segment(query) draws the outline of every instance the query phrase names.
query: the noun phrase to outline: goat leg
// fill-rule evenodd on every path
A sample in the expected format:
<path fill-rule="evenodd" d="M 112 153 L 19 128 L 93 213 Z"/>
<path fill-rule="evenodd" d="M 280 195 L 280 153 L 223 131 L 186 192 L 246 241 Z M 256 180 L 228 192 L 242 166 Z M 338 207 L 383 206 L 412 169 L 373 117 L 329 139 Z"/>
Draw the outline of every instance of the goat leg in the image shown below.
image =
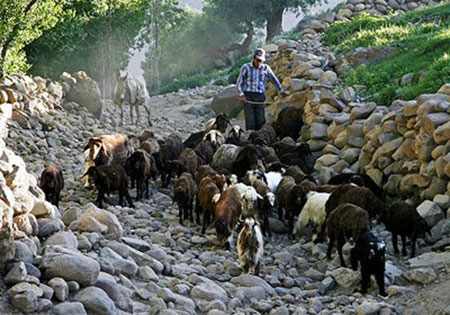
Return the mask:
<path fill-rule="evenodd" d="M 331 253 L 334 243 L 335 239 L 334 236 L 329 236 L 329 242 L 327 250 L 327 259 L 330 260 L 331 260 Z"/>
<path fill-rule="evenodd" d="M 200 218 L 201 206 L 197 195 L 195 204 L 196 220 L 197 224 L 200 224 Z"/>
<path fill-rule="evenodd" d="M 124 111 L 123 109 L 124 105 L 122 102 L 122 105 L 120 107 L 121 114 L 120 119 L 120 126 L 123 126 L 123 119 Z"/>
<path fill-rule="evenodd" d="M 148 176 L 145 180 L 145 195 L 146 199 L 149 199 L 149 180 Z"/>
<path fill-rule="evenodd" d="M 364 264 L 362 264 L 361 269 L 361 283 L 362 287 L 361 290 L 363 294 L 366 294 L 368 290 L 370 283 L 370 274 L 368 268 L 369 267 Z"/>
<path fill-rule="evenodd" d="M 125 198 L 126 198 L 129 205 L 129 207 L 134 208 L 134 206 L 132 202 L 132 200 L 129 193 L 127 189 L 125 189 L 124 192 Z"/>
<path fill-rule="evenodd" d="M 416 242 L 417 236 L 414 232 L 412 236 L 411 253 L 411 258 L 415 257 L 415 252 Z"/>
<path fill-rule="evenodd" d="M 340 262 L 342 267 L 346 267 L 346 265 L 343 256 L 342 249 L 345 243 L 345 238 L 343 236 L 339 236 L 337 242 L 337 247 L 340 260 Z"/>
<path fill-rule="evenodd" d="M 137 119 L 136 117 L 136 124 L 137 126 L 140 120 L 140 113 L 139 106 L 137 105 L 133 106 L 135 107 Z"/>
<path fill-rule="evenodd" d="M 394 252 L 396 254 L 400 253 L 399 252 L 397 241 L 397 235 L 396 233 L 392 233 L 392 240 Z"/>
<path fill-rule="evenodd" d="M 102 202 L 104 198 L 104 193 L 102 189 L 99 189 L 98 192 L 98 194 L 96 202 L 98 207 L 101 208 L 102 208 Z"/>
<path fill-rule="evenodd" d="M 124 194 L 123 190 L 119 190 L 119 204 L 122 208 L 123 206 L 124 198 Z"/>
<path fill-rule="evenodd" d="M 382 268 L 378 268 L 375 274 L 376 281 L 379 289 L 379 294 L 382 296 L 387 296 L 387 294 L 385 291 L 384 272 L 384 267 Z"/>
<path fill-rule="evenodd" d="M 179 212 L 179 224 L 182 225 L 183 225 L 183 209 L 182 204 L 178 204 Z"/>
<path fill-rule="evenodd" d="M 130 110 L 131 124 L 133 124 L 133 104 L 130 104 Z"/>
<path fill-rule="evenodd" d="M 405 256 L 407 255 L 406 244 L 406 235 L 402 234 L 404 235 L 401 235 L 402 243 L 402 255 Z"/>
<path fill-rule="evenodd" d="M 210 214 L 206 210 L 205 208 L 203 214 L 203 218 L 202 233 L 203 234 L 205 234 L 206 230 L 206 226 L 209 225 L 210 218 Z"/>

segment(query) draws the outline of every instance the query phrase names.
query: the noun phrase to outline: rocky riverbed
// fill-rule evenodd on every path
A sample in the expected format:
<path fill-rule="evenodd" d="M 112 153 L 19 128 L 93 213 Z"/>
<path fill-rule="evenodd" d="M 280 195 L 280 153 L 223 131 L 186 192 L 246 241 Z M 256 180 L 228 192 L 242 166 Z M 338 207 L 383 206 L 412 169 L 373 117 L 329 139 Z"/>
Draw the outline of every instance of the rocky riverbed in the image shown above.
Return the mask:
<path fill-rule="evenodd" d="M 199 226 L 187 222 L 184 227 L 177 222 L 178 207 L 172 204 L 171 191 L 159 188 L 159 182 L 153 183 L 151 199 L 136 203 L 134 208 L 107 205 L 104 210 L 93 206 L 95 192 L 84 189 L 79 179 L 84 167 L 82 148 L 90 136 L 117 132 L 140 133 L 149 126 L 117 127 L 118 109 L 106 100 L 100 119 L 94 118 L 87 110 L 75 103 L 69 103 L 41 115 L 10 121 L 6 145 L 24 160 L 27 172 L 37 179 L 46 164 L 57 162 L 64 169 L 65 185 L 59 211 L 45 203 L 38 209 L 34 205 L 33 212 L 38 219 L 39 233 L 15 240 L 17 262 L 8 266 L 9 271 L 1 282 L 2 313 L 17 313 L 8 303 L 25 312 L 39 311 L 57 314 L 208 314 L 240 313 L 245 314 L 405 314 L 410 309 L 421 309 L 420 305 L 413 305 L 395 296 L 426 295 L 427 289 L 420 286 L 431 284 L 438 287 L 441 279 L 447 279 L 446 266 L 450 261 L 449 253 L 441 253 L 415 263 L 421 268 L 410 270 L 406 258 L 394 257 L 389 245 L 386 278 L 390 298 L 378 297 L 375 283 L 367 297 L 353 291 L 359 287 L 359 273 L 339 266 L 337 255 L 330 262 L 325 259 L 326 244 L 315 245 L 306 237 L 293 241 L 284 234 L 287 226 L 273 217 L 271 228 L 279 233 L 265 239 L 264 255 L 260 277 L 244 274 L 238 269 L 236 250 L 224 251 L 219 249 L 213 229 L 202 235 Z M 185 139 L 189 133 L 201 129 L 206 120 L 214 115 L 210 107 L 211 99 L 221 89 L 213 86 L 151 98 L 153 130 L 162 138 L 170 132 L 179 132 Z M 380 226 L 375 229 L 381 237 L 389 242 L 389 234 Z M 419 254 L 431 249 L 420 242 Z M 449 227 L 450 221 L 444 220 L 443 226 Z M 116 204 L 118 199 L 112 196 L 111 203 Z M 344 253 L 350 253 L 348 244 Z M 437 308 L 445 306 L 438 303 Z"/>

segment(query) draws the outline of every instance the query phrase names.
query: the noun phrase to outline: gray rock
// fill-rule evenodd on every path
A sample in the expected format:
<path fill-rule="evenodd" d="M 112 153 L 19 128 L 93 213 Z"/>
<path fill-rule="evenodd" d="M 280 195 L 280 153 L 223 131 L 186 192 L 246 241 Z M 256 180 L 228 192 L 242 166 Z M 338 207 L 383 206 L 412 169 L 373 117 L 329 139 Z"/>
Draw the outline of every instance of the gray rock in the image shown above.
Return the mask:
<path fill-rule="evenodd" d="M 289 315 L 289 311 L 287 307 L 285 306 L 281 306 L 276 308 L 269 312 L 271 313 L 268 314 L 273 315 Z"/>
<path fill-rule="evenodd" d="M 431 201 L 427 200 L 425 200 L 417 207 L 417 211 L 426 221 L 429 227 L 432 227 L 445 217 L 444 213 L 440 207 L 436 204 Z"/>
<path fill-rule="evenodd" d="M 19 262 L 19 263 L 14 264 L 13 268 L 7 273 L 4 279 L 5 282 L 9 284 L 15 284 L 19 282 L 25 281 L 27 274 L 26 266 L 23 262 Z"/>
<path fill-rule="evenodd" d="M 75 292 L 79 290 L 80 288 L 80 284 L 79 286 L 78 282 L 74 281 L 68 281 L 67 283 L 69 290 L 69 292 Z"/>
<path fill-rule="evenodd" d="M 102 314 L 109 315 L 116 314 L 116 308 L 113 301 L 109 297 L 105 292 L 99 288 L 95 287 L 88 287 L 78 292 L 74 297 L 74 300 L 82 303 L 86 310 L 93 313 L 98 314 Z"/>
<path fill-rule="evenodd" d="M 52 278 L 48 283 L 48 284 L 54 291 L 55 296 L 59 301 L 64 302 L 67 298 L 69 294 L 69 288 L 65 280 L 61 278 Z"/>
<path fill-rule="evenodd" d="M 164 266 L 163 264 L 152 257 L 137 250 L 130 248 L 130 257 L 140 266 L 148 266 L 152 268 L 156 273 L 160 274 L 164 270 Z"/>
<path fill-rule="evenodd" d="M 226 306 L 222 301 L 218 300 L 214 300 L 209 303 L 204 310 L 204 312 L 208 312 L 214 310 L 221 311 L 225 312 L 227 310 Z"/>
<path fill-rule="evenodd" d="M 190 299 L 186 297 L 174 293 L 168 289 L 167 288 L 163 288 L 163 289 L 158 290 L 158 296 L 160 297 L 167 303 L 171 302 L 174 303 L 176 308 L 189 313 L 190 314 L 194 314 L 195 312 L 195 303 Z"/>
<path fill-rule="evenodd" d="M 142 240 L 137 239 L 128 237 L 122 237 L 122 241 L 126 244 L 142 252 L 145 252 L 151 249 L 150 245 L 146 242 Z"/>
<path fill-rule="evenodd" d="M 435 253 L 429 252 L 416 257 L 412 258 L 408 260 L 409 263 L 411 268 L 422 268 L 433 267 L 446 266 L 450 265 L 450 252 Z"/>
<path fill-rule="evenodd" d="M 39 286 L 43 291 L 43 298 L 51 300 L 54 294 L 54 290 L 49 286 L 42 283 L 41 282 Z"/>
<path fill-rule="evenodd" d="M 220 113 L 225 113 L 229 114 L 233 112 L 241 111 L 243 105 L 237 101 L 238 92 L 236 87 L 234 85 L 226 88 L 217 94 L 213 99 L 211 106 L 214 111 L 216 115 Z"/>
<path fill-rule="evenodd" d="M 404 277 L 410 281 L 413 281 L 422 284 L 429 284 L 435 281 L 437 277 L 437 276 L 435 272 L 432 268 L 416 268 L 418 269 L 413 269 L 408 271 L 404 273 Z"/>
<path fill-rule="evenodd" d="M 253 275 L 247 274 L 242 274 L 241 276 L 235 277 L 230 280 L 230 282 L 238 286 L 247 287 L 259 287 L 264 289 L 269 295 L 274 295 L 275 291 L 266 281 L 259 277 Z"/>
<path fill-rule="evenodd" d="M 94 284 L 100 271 L 100 265 L 93 259 L 88 257 L 73 249 L 58 245 L 45 246 L 40 266 L 45 270 L 45 275 L 50 278 L 56 277 L 60 277 L 67 281 L 73 280 L 82 285 L 90 285 Z"/>
<path fill-rule="evenodd" d="M 191 296 L 195 299 L 201 299 L 209 301 L 218 300 L 222 301 L 223 303 L 227 303 L 228 297 L 226 291 L 222 288 L 210 280 L 205 278 L 205 279 L 210 281 L 205 281 L 198 284 L 191 290 Z"/>
<path fill-rule="evenodd" d="M 97 82 L 85 75 L 82 80 L 77 81 L 75 85 L 71 88 L 66 98 L 66 102 L 74 102 L 84 107 L 92 113 L 98 118 L 102 112 L 103 102 L 101 98 L 101 94 Z"/>
<path fill-rule="evenodd" d="M 17 294 L 13 297 L 11 302 L 13 306 L 23 313 L 27 314 L 30 313 L 34 312 L 38 307 L 38 303 L 36 295 L 31 291 L 27 291 L 22 293 Z"/>
<path fill-rule="evenodd" d="M 346 288 L 358 285 L 359 282 L 361 278 L 360 279 L 360 274 L 358 271 L 354 271 L 350 269 L 342 267 L 336 269 L 331 272 L 331 275 L 338 285 L 339 285 Z"/>
<path fill-rule="evenodd" d="M 321 282 L 319 286 L 319 292 L 321 295 L 325 295 L 328 291 L 332 290 L 335 286 L 335 282 L 332 277 L 331 278 L 330 276 L 321 281 Z"/>
<path fill-rule="evenodd" d="M 153 269 L 148 266 L 142 266 L 144 267 L 139 267 L 137 271 L 137 277 L 145 281 L 158 281 L 159 279 L 159 278 L 153 270 Z"/>
<path fill-rule="evenodd" d="M 78 243 L 77 239 L 73 233 L 72 231 L 63 231 L 56 233 L 51 236 L 46 240 L 45 245 L 62 245 L 76 249 L 78 248 Z"/>
<path fill-rule="evenodd" d="M 16 295 L 19 294 L 26 292 L 31 292 L 37 297 L 42 297 L 43 295 L 43 289 L 38 286 L 37 285 L 26 282 L 21 282 L 16 284 L 7 291 L 9 297 L 12 298 Z"/>
<path fill-rule="evenodd" d="M 261 287 L 253 286 L 255 287 L 240 287 L 236 289 L 236 293 L 235 296 L 237 297 L 245 304 L 253 300 L 261 300 L 266 299 L 267 295 L 266 296 L 266 291 Z"/>
<path fill-rule="evenodd" d="M 378 314 L 378 313 L 381 308 L 380 304 L 379 303 L 369 302 L 364 302 L 363 304 L 359 305 L 356 309 L 356 314 L 359 315 L 374 315 Z"/>
<path fill-rule="evenodd" d="M 52 307 L 53 304 L 52 304 L 51 300 L 42 298 L 38 299 L 38 306 L 36 310 L 38 312 L 45 312 L 49 311 Z"/>
<path fill-rule="evenodd" d="M 389 296 L 394 296 L 401 295 L 409 293 L 414 292 L 414 289 L 400 286 L 392 285 L 387 288 L 387 292 Z"/>
<path fill-rule="evenodd" d="M 33 261 L 33 254 L 29 247 L 25 244 L 22 242 L 18 241 L 13 241 L 13 245 L 15 248 L 15 255 L 14 257 L 17 261 L 21 261 L 27 263 L 32 263 Z"/>
<path fill-rule="evenodd" d="M 136 274 L 138 267 L 135 262 L 130 259 L 125 259 L 110 248 L 108 247 L 103 247 L 100 252 L 99 262 L 102 271 L 105 271 L 114 274 L 122 273 L 128 276 L 132 277 Z"/>
<path fill-rule="evenodd" d="M 57 315 L 67 315 L 71 314 L 82 315 L 87 315 L 86 311 L 82 303 L 78 302 L 66 302 L 55 305 L 52 310 L 52 314 Z"/>

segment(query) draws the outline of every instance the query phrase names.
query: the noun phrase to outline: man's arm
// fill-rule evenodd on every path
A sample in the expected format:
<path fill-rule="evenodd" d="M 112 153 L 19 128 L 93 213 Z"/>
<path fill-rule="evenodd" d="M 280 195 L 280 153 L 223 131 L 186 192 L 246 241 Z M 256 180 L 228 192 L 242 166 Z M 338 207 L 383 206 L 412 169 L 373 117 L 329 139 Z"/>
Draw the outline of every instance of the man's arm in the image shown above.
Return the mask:
<path fill-rule="evenodd" d="M 269 79 L 272 83 L 276 85 L 277 89 L 282 93 L 284 93 L 284 90 L 280 82 L 273 72 L 269 65 L 267 65 L 267 70 L 269 78 Z"/>
<path fill-rule="evenodd" d="M 241 96 L 244 94 L 243 89 L 245 77 L 247 73 L 247 68 L 245 64 L 244 64 L 241 69 L 236 85 L 237 88 L 239 92 L 240 97 Z"/>

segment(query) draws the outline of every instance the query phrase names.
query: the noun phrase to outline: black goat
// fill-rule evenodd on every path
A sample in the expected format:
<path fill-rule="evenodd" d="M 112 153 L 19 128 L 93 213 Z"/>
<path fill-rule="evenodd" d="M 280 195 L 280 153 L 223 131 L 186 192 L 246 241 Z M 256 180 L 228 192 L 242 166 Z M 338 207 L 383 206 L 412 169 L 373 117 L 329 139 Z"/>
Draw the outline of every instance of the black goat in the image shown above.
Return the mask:
<path fill-rule="evenodd" d="M 387 200 L 386 199 L 385 193 L 383 189 L 378 186 L 369 175 L 365 174 L 355 173 L 341 173 L 343 174 L 338 174 L 330 178 L 328 184 L 333 185 L 348 184 L 353 183 L 357 185 L 366 187 L 372 191 L 377 197 L 383 201 Z"/>
<path fill-rule="evenodd" d="M 110 192 L 117 191 L 119 192 L 119 205 L 123 206 L 124 201 L 123 200 L 125 196 L 130 207 L 134 207 L 130 196 L 128 192 L 128 180 L 125 169 L 120 165 L 114 163 L 110 165 L 94 166 L 90 167 L 82 177 L 89 176 L 89 180 L 93 181 L 98 191 L 97 206 L 101 208 L 103 200 L 105 200 L 105 194 L 109 195 Z"/>
<path fill-rule="evenodd" d="M 415 248 L 417 237 L 424 238 L 427 232 L 431 237 L 431 230 L 424 218 L 418 213 L 414 207 L 402 201 L 396 201 L 391 204 L 388 210 L 381 213 L 380 219 L 385 225 L 387 230 L 392 233 L 392 240 L 394 251 L 395 253 L 399 253 L 397 242 L 397 236 L 400 235 L 402 240 L 402 255 L 407 256 L 406 245 L 406 237 L 411 237 L 411 257 L 415 257 Z"/>
<path fill-rule="evenodd" d="M 379 290 L 379 295 L 386 296 L 384 279 L 385 267 L 385 244 L 368 230 L 365 230 L 360 233 L 359 237 L 356 241 L 355 247 L 351 251 L 351 261 L 352 269 L 356 271 L 358 267 L 358 262 L 361 262 L 361 277 L 362 293 L 365 294 L 370 286 L 370 276 L 374 274 Z"/>

